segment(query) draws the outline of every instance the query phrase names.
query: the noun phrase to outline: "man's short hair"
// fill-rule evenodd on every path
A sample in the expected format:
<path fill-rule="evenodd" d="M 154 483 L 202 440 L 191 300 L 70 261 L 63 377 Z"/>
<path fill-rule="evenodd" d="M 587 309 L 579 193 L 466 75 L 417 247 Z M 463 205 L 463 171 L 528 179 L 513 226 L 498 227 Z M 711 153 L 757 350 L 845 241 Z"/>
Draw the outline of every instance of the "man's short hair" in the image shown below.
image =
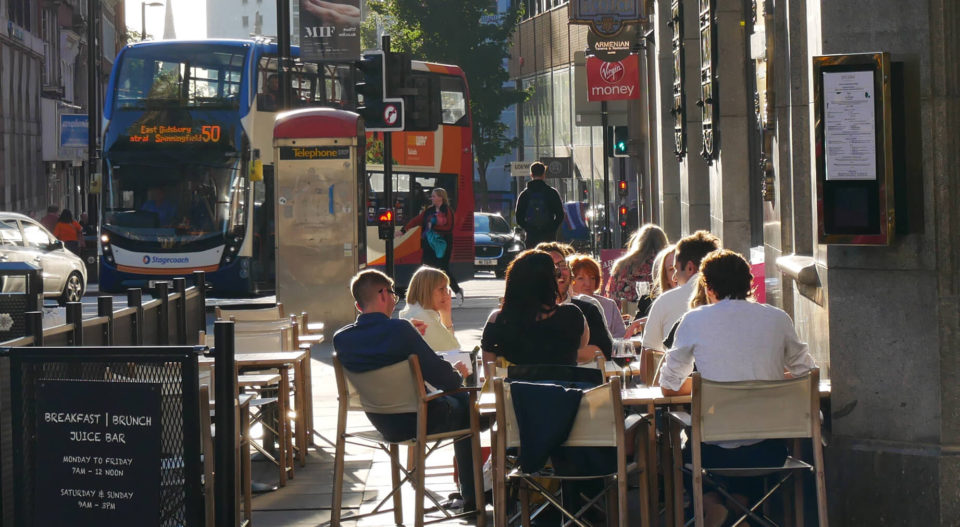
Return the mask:
<path fill-rule="evenodd" d="M 531 176 L 536 178 L 543 177 L 545 173 L 546 167 L 544 164 L 538 161 L 531 164 L 529 168 Z"/>
<path fill-rule="evenodd" d="M 721 248 L 720 240 L 709 232 L 704 230 L 700 230 L 682 239 L 676 244 L 675 265 L 678 269 L 685 269 L 687 262 L 692 262 L 695 267 L 699 268 L 701 262 L 706 255 Z"/>
<path fill-rule="evenodd" d="M 721 249 L 710 253 L 704 257 L 699 269 L 701 274 L 699 280 L 699 285 L 701 289 L 705 287 L 710 289 L 718 299 L 733 299 L 746 300 L 751 294 L 753 278 L 750 267 L 742 255 L 733 251 Z"/>
<path fill-rule="evenodd" d="M 351 292 L 356 302 L 361 309 L 367 307 L 376 297 L 383 288 L 392 288 L 394 283 L 392 279 L 382 272 L 375 270 L 364 270 L 359 273 L 352 279 L 350 284 Z"/>
<path fill-rule="evenodd" d="M 570 245 L 558 242 L 541 242 L 534 248 L 537 250 L 547 252 L 556 252 L 566 258 L 576 253 L 575 249 Z"/>
<path fill-rule="evenodd" d="M 59 212 L 59 206 L 55 205 L 49 205 L 47 208 L 47 212 L 50 213 L 55 213 Z"/>

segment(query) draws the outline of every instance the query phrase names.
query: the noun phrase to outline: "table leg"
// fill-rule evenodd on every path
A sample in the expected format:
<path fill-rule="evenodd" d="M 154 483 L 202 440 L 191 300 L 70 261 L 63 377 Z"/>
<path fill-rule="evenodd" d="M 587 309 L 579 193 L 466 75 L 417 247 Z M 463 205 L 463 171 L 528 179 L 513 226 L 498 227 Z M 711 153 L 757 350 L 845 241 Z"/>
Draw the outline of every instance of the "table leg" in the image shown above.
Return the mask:
<path fill-rule="evenodd" d="M 647 474 L 649 490 L 650 515 L 651 513 L 650 525 L 659 525 L 658 515 L 659 513 L 659 490 L 656 452 L 657 454 L 657 438 L 656 409 L 655 404 L 651 403 L 647 405 L 647 412 L 651 421 L 651 425 L 648 432 L 647 439 Z"/>
<path fill-rule="evenodd" d="M 252 520 L 252 484 L 251 480 L 252 474 L 250 446 L 249 426 L 249 402 L 240 407 L 240 424 L 241 440 L 240 444 L 241 452 L 241 484 L 243 485 L 244 517 L 245 521 L 249 524 Z"/>
<path fill-rule="evenodd" d="M 669 438 L 668 445 L 671 461 L 668 468 L 672 476 L 672 481 L 675 482 L 672 489 L 672 506 L 673 525 L 680 527 L 684 525 L 683 491 L 682 476 L 681 469 L 683 465 L 681 452 L 680 435 L 681 425 L 674 423 L 669 428 Z"/>
<path fill-rule="evenodd" d="M 279 437 L 277 442 L 278 446 L 277 459 L 280 470 L 279 481 L 279 485 L 282 487 L 286 485 L 288 475 L 287 471 L 288 461 L 286 449 L 287 443 L 287 408 L 289 401 L 289 375 L 288 370 L 289 366 L 285 365 L 279 367 L 281 377 L 278 389 L 278 410 L 277 429 Z"/>
<path fill-rule="evenodd" d="M 297 402 L 296 403 L 296 441 L 298 449 L 298 460 L 301 467 L 305 466 L 306 456 L 308 444 L 308 430 L 313 429 L 308 426 L 310 412 L 308 402 L 311 396 L 307 388 L 308 384 L 308 366 L 310 359 L 308 354 L 298 364 L 297 370 L 295 373 L 297 381 L 295 386 Z"/>

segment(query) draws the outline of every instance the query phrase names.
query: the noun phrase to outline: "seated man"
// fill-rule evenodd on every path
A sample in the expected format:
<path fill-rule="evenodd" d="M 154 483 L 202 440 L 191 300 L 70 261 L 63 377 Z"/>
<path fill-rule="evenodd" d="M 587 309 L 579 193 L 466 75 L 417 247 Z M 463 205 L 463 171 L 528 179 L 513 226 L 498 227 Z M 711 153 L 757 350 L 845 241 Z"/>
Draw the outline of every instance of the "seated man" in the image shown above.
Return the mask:
<path fill-rule="evenodd" d="M 377 369 L 406 360 L 412 353 L 418 356 L 424 381 L 441 390 L 453 390 L 459 388 L 468 371 L 465 365 L 459 362 L 452 366 L 435 353 L 426 343 L 410 321 L 390 318 L 399 299 L 393 288 L 393 280 L 377 270 L 365 270 L 356 275 L 351 282 L 351 290 L 360 314 L 355 322 L 338 330 L 334 336 L 334 347 L 344 368 L 353 372 L 363 372 Z M 428 403 L 427 434 L 470 428 L 469 396 L 465 392 L 434 399 Z M 393 441 L 407 440 L 416 436 L 416 413 L 386 414 L 367 413 L 369 420 L 386 439 Z M 465 512 L 476 509 L 475 501 L 471 441 L 466 440 L 455 443 L 454 448 L 459 471 L 460 488 Z"/>
<path fill-rule="evenodd" d="M 789 316 L 778 308 L 749 300 L 753 279 L 749 265 L 740 254 L 727 250 L 717 250 L 706 256 L 699 267 L 699 286 L 705 290 L 708 303 L 685 313 L 676 331 L 674 344 L 667 355 L 661 373 L 660 387 L 665 395 L 689 394 L 691 390 L 690 376 L 695 364 L 703 379 L 730 382 L 753 380 L 778 380 L 790 375 L 801 376 L 816 366 L 805 344 L 800 341 Z M 730 467 L 775 466 L 782 464 L 787 454 L 783 440 L 728 441 L 702 445 L 702 462 L 704 467 Z M 728 514 L 715 493 L 704 495 L 707 525 L 720 525 Z M 748 480 L 737 478 L 728 485 L 731 491 L 740 494 L 755 494 L 758 489 Z M 689 448 L 685 448 L 684 455 L 689 460 Z"/>

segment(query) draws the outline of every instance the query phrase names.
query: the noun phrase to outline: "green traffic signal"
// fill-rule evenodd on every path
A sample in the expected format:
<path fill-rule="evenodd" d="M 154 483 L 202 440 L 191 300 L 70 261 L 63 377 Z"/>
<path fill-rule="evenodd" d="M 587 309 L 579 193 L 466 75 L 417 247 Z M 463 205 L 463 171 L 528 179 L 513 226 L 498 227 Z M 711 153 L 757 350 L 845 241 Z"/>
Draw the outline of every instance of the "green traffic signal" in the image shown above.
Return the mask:
<path fill-rule="evenodd" d="M 628 127 L 624 126 L 613 126 L 613 157 L 628 157 L 627 147 L 629 134 Z"/>

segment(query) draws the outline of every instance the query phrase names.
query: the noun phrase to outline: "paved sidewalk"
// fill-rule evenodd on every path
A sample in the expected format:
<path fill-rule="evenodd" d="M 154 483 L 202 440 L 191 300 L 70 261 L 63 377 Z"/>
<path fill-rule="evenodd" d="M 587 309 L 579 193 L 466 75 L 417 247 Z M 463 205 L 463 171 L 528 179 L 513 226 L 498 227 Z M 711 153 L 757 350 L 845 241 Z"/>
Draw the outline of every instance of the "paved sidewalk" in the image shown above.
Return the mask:
<path fill-rule="evenodd" d="M 317 437 L 320 450 L 311 449 L 305 468 L 297 467 L 295 476 L 283 489 L 255 496 L 253 500 L 253 526 L 258 527 L 289 526 L 317 526 L 329 523 L 332 491 L 334 447 Z M 389 493 L 390 485 L 389 459 L 386 453 L 348 446 L 347 451 L 342 515 L 346 517 L 359 511 L 367 511 Z M 494 279 L 492 275 L 462 283 L 466 298 L 463 306 L 454 307 L 454 323 L 463 349 L 471 349 L 479 343 L 483 325 L 490 311 L 496 307 L 503 292 L 503 280 Z M 315 427 L 320 434 L 332 442 L 336 433 L 336 386 L 331 360 L 332 344 L 328 342 L 313 349 L 312 362 Z M 456 489 L 452 474 L 453 449 L 432 454 L 428 468 L 427 487 L 444 497 Z M 276 482 L 276 468 L 265 463 L 254 463 L 254 481 Z M 393 525 L 393 514 L 385 514 L 343 524 L 349 526 Z M 412 525 L 414 508 L 412 491 L 404 490 L 404 522 Z M 347 425 L 353 429 L 370 426 L 362 412 L 350 412 Z M 465 525 L 467 520 L 454 520 L 437 525 Z M 488 506 L 488 524 L 492 525 L 492 508 Z"/>

